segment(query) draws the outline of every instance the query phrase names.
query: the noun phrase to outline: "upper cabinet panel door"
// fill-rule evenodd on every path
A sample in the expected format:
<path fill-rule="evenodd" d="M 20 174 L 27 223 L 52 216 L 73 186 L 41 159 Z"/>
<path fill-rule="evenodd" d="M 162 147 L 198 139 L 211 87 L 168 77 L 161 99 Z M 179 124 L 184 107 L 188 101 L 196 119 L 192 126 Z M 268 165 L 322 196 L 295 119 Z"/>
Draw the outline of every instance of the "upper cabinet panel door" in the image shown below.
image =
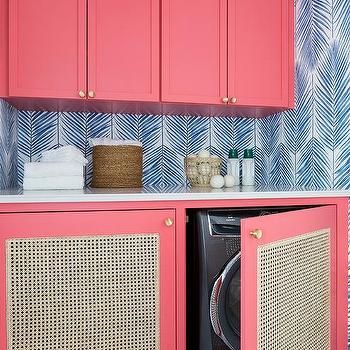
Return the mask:
<path fill-rule="evenodd" d="M 227 0 L 163 0 L 162 7 L 162 101 L 169 102 L 178 102 L 201 103 L 222 104 L 222 98 L 227 97 Z"/>
<path fill-rule="evenodd" d="M 294 8 L 293 1 L 289 0 L 237 0 L 228 2 L 228 88 L 230 99 L 234 98 L 233 102 L 240 105 L 255 106 L 266 106 L 293 107 L 293 76 L 294 58 L 293 47 L 294 39 L 293 14 Z"/>
<path fill-rule="evenodd" d="M 9 12 L 9 31 L 9 66 L 9 96 L 17 96 L 59 98 L 79 98 L 79 91 L 85 91 L 86 87 L 86 0 L 11 0 Z"/>
<path fill-rule="evenodd" d="M 88 83 L 91 96 L 97 99 L 124 100 L 149 101 L 159 101 L 159 83 L 160 17 L 160 11 L 159 0 L 88 0 L 88 34 L 89 38 L 88 45 Z"/>
<path fill-rule="evenodd" d="M 267 349 L 271 350 L 288 349 L 306 349 L 310 350 L 329 349 L 336 350 L 336 296 L 337 292 L 336 279 L 336 242 L 337 238 L 336 225 L 336 207 L 331 205 L 319 207 L 245 219 L 241 223 L 241 316 L 241 349 Z"/>

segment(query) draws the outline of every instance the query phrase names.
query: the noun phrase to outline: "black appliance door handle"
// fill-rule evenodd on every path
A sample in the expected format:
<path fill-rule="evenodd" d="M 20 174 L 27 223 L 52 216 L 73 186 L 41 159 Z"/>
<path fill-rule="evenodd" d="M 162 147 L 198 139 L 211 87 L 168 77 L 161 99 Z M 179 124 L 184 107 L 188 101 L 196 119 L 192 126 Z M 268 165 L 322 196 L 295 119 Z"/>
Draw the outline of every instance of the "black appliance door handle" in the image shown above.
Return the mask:
<path fill-rule="evenodd" d="M 222 275 L 220 275 L 218 279 L 215 281 L 211 295 L 210 302 L 210 317 L 212 325 L 213 328 L 215 333 L 220 337 L 221 337 L 222 333 L 222 329 L 221 329 L 219 320 L 218 315 L 218 302 L 221 289 L 222 285 Z"/>

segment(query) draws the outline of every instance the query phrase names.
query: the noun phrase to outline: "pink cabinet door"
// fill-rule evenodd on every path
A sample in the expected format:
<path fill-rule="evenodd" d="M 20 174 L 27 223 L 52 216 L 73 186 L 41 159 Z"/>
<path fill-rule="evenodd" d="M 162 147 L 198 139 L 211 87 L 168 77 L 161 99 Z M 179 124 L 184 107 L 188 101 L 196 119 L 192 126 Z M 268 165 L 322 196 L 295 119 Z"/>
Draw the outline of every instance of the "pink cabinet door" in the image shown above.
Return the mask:
<path fill-rule="evenodd" d="M 201 103 L 222 104 L 222 98 L 227 95 L 227 0 L 163 0 L 162 5 L 162 85 L 161 100 L 167 102 L 178 102 Z"/>
<path fill-rule="evenodd" d="M 228 1 L 228 92 L 230 99 L 234 97 L 233 103 L 238 105 L 293 107 L 293 87 L 294 55 L 293 51 L 294 43 L 293 35 L 294 31 L 293 17 L 294 5 L 292 0 L 241 0 L 241 1 Z"/>
<path fill-rule="evenodd" d="M 307 349 L 311 350 L 326 349 L 336 350 L 336 288 L 336 206 L 324 206 L 320 207 L 246 219 L 242 220 L 241 298 L 241 346 L 242 350 L 261 349 L 277 350 L 282 349 Z"/>
<path fill-rule="evenodd" d="M 0 214 L 0 350 L 23 348 L 48 350 L 57 347 L 82 349 L 158 349 L 175 350 L 175 227 L 165 226 L 165 219 L 175 217 L 174 210 L 145 211 L 65 212 Z"/>
<path fill-rule="evenodd" d="M 96 99 L 151 101 L 159 101 L 159 65 L 160 35 L 159 29 L 160 23 L 160 11 L 159 0 L 131 0 L 127 1 L 117 0 L 88 0 L 88 38 L 88 85 Z"/>
<path fill-rule="evenodd" d="M 85 91 L 86 87 L 86 0 L 10 0 L 9 17 L 9 96 L 60 98 L 79 98 L 79 90 Z"/>

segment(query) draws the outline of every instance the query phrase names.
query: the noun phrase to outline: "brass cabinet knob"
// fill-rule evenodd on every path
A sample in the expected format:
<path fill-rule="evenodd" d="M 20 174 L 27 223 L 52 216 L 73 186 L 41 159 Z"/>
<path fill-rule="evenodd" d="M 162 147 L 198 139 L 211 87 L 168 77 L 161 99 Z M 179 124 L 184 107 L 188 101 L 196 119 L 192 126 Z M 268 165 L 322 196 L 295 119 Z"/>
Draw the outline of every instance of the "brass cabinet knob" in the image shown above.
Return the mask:
<path fill-rule="evenodd" d="M 174 222 L 172 218 L 166 218 L 164 222 L 166 226 L 171 227 L 172 226 Z"/>
<path fill-rule="evenodd" d="M 262 230 L 258 229 L 256 229 L 252 231 L 251 230 L 250 235 L 253 237 L 257 239 L 261 239 L 263 234 Z"/>
<path fill-rule="evenodd" d="M 236 97 L 232 97 L 230 100 L 231 103 L 236 103 L 237 102 L 237 98 Z"/>
<path fill-rule="evenodd" d="M 85 92 L 82 90 L 80 90 L 79 93 L 78 93 L 81 98 L 85 98 L 86 96 Z"/>
<path fill-rule="evenodd" d="M 223 97 L 222 100 L 223 103 L 228 103 L 229 102 L 229 98 L 227 97 Z"/>
<path fill-rule="evenodd" d="M 94 98 L 95 96 L 95 92 L 92 90 L 91 89 L 88 93 L 88 97 L 90 98 Z"/>

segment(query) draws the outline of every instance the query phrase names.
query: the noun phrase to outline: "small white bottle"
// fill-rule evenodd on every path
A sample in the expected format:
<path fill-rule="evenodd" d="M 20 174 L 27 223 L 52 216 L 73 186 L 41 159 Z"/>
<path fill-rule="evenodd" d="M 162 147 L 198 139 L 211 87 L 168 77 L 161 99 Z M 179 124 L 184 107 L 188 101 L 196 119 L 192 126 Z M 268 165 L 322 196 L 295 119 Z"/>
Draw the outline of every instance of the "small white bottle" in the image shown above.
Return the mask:
<path fill-rule="evenodd" d="M 254 186 L 255 184 L 255 163 L 253 155 L 253 150 L 251 149 L 248 149 L 244 150 L 244 156 L 242 162 L 242 185 L 245 186 Z"/>
<path fill-rule="evenodd" d="M 232 149 L 229 151 L 229 155 L 227 163 L 227 174 L 233 176 L 234 180 L 233 186 L 239 186 L 240 182 L 240 165 L 238 155 L 238 153 L 236 149 Z"/>

